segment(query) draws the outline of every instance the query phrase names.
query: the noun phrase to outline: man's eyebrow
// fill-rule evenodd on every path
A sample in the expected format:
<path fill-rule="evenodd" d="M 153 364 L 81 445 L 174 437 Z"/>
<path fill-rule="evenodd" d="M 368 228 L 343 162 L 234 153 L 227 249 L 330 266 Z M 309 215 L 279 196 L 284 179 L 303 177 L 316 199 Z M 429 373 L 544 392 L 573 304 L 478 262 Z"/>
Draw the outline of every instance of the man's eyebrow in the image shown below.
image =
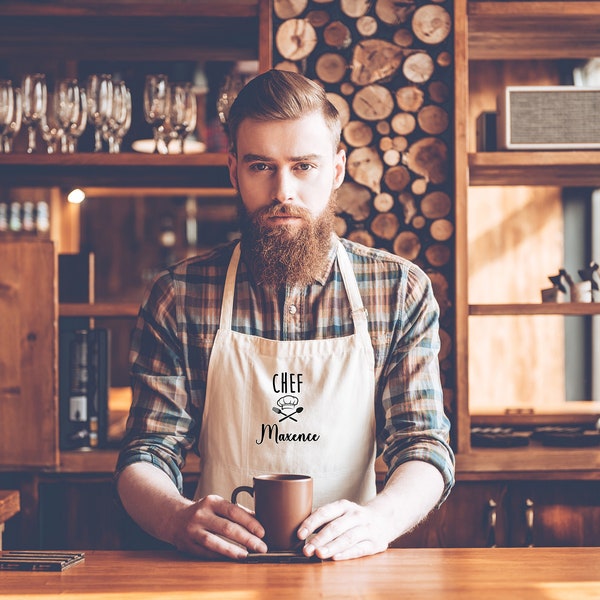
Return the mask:
<path fill-rule="evenodd" d="M 250 153 L 243 155 L 242 160 L 244 163 L 257 162 L 271 162 L 276 160 L 272 157 L 255 154 Z M 285 159 L 289 162 L 294 162 L 313 161 L 321 159 L 322 155 L 314 153 L 306 155 L 298 156 L 293 156 Z"/>

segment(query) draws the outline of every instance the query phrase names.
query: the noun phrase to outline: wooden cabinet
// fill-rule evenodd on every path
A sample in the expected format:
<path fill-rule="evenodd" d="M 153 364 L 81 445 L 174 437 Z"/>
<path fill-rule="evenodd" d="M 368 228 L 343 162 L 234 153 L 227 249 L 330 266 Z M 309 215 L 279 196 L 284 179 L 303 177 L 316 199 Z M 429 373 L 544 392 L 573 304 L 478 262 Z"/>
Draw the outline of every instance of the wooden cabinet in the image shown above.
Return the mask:
<path fill-rule="evenodd" d="M 57 358 L 56 259 L 53 244 L 48 241 L 28 241 L 14 242 L 0 240 L 0 398 L 0 464 L 4 466 L 23 467 L 52 467 L 57 464 L 58 452 Z"/>
<path fill-rule="evenodd" d="M 593 57 L 600 46 L 600 7 L 597 2 L 507 2 L 455 0 L 455 51 L 456 279 L 458 452 L 471 453 L 470 427 L 475 414 L 483 415 L 490 423 L 520 424 L 528 414 L 534 422 L 579 420 L 591 425 L 600 413 L 598 402 L 590 402 L 590 396 L 578 397 L 579 402 L 565 402 L 566 393 L 572 385 L 565 366 L 569 358 L 564 346 L 570 319 L 589 319 L 600 314 L 600 304 L 541 303 L 540 289 L 551 286 L 547 278 L 564 265 L 563 188 L 600 186 L 600 152 L 585 150 L 563 151 L 482 151 L 476 144 L 476 120 L 482 112 L 496 110 L 496 97 L 506 85 L 544 85 L 561 83 L 566 69 L 574 65 L 565 61 Z M 599 450 L 589 449 L 596 462 Z M 598 365 L 592 365 L 589 369 L 598 372 Z"/>
<path fill-rule="evenodd" d="M 518 481 L 459 482 L 446 502 L 416 529 L 393 544 L 398 547 L 490 547 L 563 546 L 596 546 L 600 537 L 600 481 Z"/>

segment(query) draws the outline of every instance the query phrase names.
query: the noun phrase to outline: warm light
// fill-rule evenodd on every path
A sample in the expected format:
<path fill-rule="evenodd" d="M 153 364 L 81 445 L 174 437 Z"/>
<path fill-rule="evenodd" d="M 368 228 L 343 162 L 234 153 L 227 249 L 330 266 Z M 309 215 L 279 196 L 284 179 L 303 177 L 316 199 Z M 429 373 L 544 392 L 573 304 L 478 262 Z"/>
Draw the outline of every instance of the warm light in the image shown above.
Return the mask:
<path fill-rule="evenodd" d="M 84 191 L 78 188 L 74 189 L 68 194 L 67 199 L 71 203 L 75 204 L 79 204 L 84 201 L 86 196 Z"/>

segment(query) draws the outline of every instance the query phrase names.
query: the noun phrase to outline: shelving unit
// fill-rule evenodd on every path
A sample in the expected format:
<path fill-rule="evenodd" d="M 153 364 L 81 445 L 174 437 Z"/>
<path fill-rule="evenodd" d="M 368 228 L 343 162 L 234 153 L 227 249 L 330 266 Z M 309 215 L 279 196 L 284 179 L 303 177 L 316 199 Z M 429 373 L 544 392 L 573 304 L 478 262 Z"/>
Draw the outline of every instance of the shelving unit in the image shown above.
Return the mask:
<path fill-rule="evenodd" d="M 469 347 L 469 324 L 473 318 L 481 319 L 501 316 L 530 317 L 551 315 L 566 316 L 583 316 L 600 315 L 600 304 L 546 304 L 530 302 L 474 303 L 469 300 L 469 260 L 468 215 L 471 190 L 509 186 L 600 187 L 600 151 L 522 151 L 474 152 L 474 127 L 469 78 L 472 74 L 474 61 L 553 61 L 563 59 L 585 59 L 600 54 L 600 5 L 596 2 L 515 1 L 455 0 L 455 39 L 456 61 L 455 73 L 456 209 L 457 359 L 458 468 L 465 476 L 472 468 L 480 475 L 485 472 L 496 478 L 502 470 L 508 475 L 533 469 L 549 469 L 556 458 L 555 449 L 539 448 L 500 450 L 471 449 L 470 436 L 471 416 L 469 398 L 469 353 L 477 351 Z M 592 448 L 587 450 L 563 449 L 564 468 L 585 478 L 599 479 L 600 450 Z M 590 420 L 597 416 L 598 407 L 590 402 Z M 503 361 L 500 352 L 495 360 Z"/>
<path fill-rule="evenodd" d="M 223 61 L 257 60 L 261 71 L 272 65 L 272 4 L 270 0 L 197 0 L 193 1 L 123 0 L 116 2 L 92 2 L 85 0 L 61 0 L 49 3 L 32 0 L 10 1 L 1 3 L 0 14 L 4 30 L 0 45 L 0 59 L 11 65 L 13 60 L 23 68 L 44 70 L 48 64 L 58 74 L 75 74 L 80 61 L 130 62 Z M 233 191 L 229 180 L 226 153 L 209 152 L 200 154 L 160 155 L 126 152 L 116 154 L 84 152 L 50 155 L 40 152 L 31 155 L 21 152 L 0 155 L 0 179 L 3 187 L 52 188 L 66 191 L 78 186 L 98 195 L 114 190 L 135 194 L 144 189 L 150 194 L 195 194 L 230 199 Z M 38 411 L 40 417 L 51 416 L 45 437 L 47 447 L 53 450 L 46 456 L 36 456 L 35 462 L 56 473 L 112 473 L 116 459 L 116 450 L 102 450 L 87 452 L 58 450 L 57 406 L 57 355 L 49 349 L 39 360 L 44 362 L 53 379 L 48 382 L 46 397 L 27 398 L 32 414 Z M 83 304 L 57 304 L 54 297 L 52 324 L 59 317 L 135 319 L 140 304 L 121 302 Z M 16 450 L 0 464 L 3 470 L 18 470 L 21 466 L 15 458 L 20 453 Z M 186 470 L 198 472 L 198 462 L 191 459 Z M 56 273 L 52 287 L 44 298 L 56 296 Z"/>

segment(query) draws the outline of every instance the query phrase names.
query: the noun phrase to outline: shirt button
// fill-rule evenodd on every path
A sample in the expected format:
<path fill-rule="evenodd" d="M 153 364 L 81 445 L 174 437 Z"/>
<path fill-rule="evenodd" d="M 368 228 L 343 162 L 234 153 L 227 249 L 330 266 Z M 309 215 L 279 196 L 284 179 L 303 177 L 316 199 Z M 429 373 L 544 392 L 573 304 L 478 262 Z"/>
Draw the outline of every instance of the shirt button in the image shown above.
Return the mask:
<path fill-rule="evenodd" d="M 290 305 L 289 309 L 289 313 L 292 315 L 295 315 L 297 311 L 297 307 L 294 305 Z"/>

